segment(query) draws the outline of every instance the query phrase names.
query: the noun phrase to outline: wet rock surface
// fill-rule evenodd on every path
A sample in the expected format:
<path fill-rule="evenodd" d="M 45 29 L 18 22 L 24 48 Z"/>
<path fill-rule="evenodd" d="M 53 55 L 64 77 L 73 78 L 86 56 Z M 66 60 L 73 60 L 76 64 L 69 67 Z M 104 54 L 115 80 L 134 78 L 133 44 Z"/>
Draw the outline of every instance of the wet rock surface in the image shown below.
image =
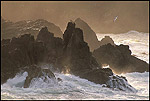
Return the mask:
<path fill-rule="evenodd" d="M 42 42 L 44 45 L 47 51 L 45 56 L 45 60 L 43 61 L 50 63 L 55 64 L 56 60 L 57 62 L 57 58 L 58 58 L 62 55 L 63 41 L 62 39 L 58 37 L 54 37 L 54 34 L 48 31 L 47 27 L 45 27 L 41 29 L 37 37 L 36 42 Z"/>
<path fill-rule="evenodd" d="M 119 45 L 114 46 L 110 44 L 105 45 L 101 46 L 98 49 L 94 50 L 93 54 L 97 60 L 99 62 L 103 64 L 108 64 L 113 71 L 119 74 L 121 73 L 138 72 L 142 72 L 149 71 L 148 63 L 147 63 L 144 61 L 139 59 L 134 56 L 131 55 L 131 50 L 130 50 L 128 45 L 122 45 L 122 44 L 118 46 Z"/>
<path fill-rule="evenodd" d="M 44 68 L 46 69 L 40 67 L 36 65 L 32 65 L 30 66 L 24 70 L 28 72 L 28 76 L 27 76 L 24 84 L 24 88 L 28 88 L 30 86 L 31 82 L 34 78 L 38 78 L 43 77 L 45 82 L 47 79 L 47 78 L 51 78 L 56 79 L 54 74 L 47 68 L 48 69 Z"/>
<path fill-rule="evenodd" d="M 125 85 L 120 84 L 120 86 L 109 86 L 112 84 L 106 83 L 112 79 L 111 76 L 115 76 L 112 71 L 111 69 L 107 68 L 103 69 L 101 63 L 97 63 L 96 59 L 93 57 L 91 52 L 90 52 L 88 44 L 84 41 L 83 34 L 82 30 L 79 28 L 75 28 L 75 24 L 71 22 L 69 22 L 66 31 L 65 29 L 64 38 L 64 42 L 63 55 L 60 59 L 58 64 L 62 65 L 60 66 L 62 71 L 68 73 L 68 72 L 75 75 L 93 82 L 99 84 L 105 84 L 110 87 L 119 89 L 123 90 L 121 86 L 123 86 L 127 89 L 129 88 L 124 86 Z M 128 81 L 123 77 L 119 77 L 118 75 L 119 78 L 124 80 L 126 82 Z M 118 78 L 117 80 L 119 80 Z M 128 84 L 127 82 L 126 84 Z"/>
<path fill-rule="evenodd" d="M 137 90 L 130 85 L 127 81 L 125 77 L 116 75 L 117 76 L 112 75 L 114 76 L 110 76 L 110 78 L 106 83 L 107 87 L 109 88 L 116 89 L 116 88 L 123 91 L 133 92 L 137 92 Z"/>
<path fill-rule="evenodd" d="M 66 73 L 70 73 L 98 84 L 105 84 L 110 87 L 115 88 L 121 89 L 116 86 L 112 86 L 111 87 L 109 83 L 106 82 L 110 81 L 111 77 L 111 76 L 115 76 L 112 71 L 111 69 L 103 69 L 100 61 L 97 62 L 95 58 L 90 51 L 90 49 L 88 45 L 84 40 L 83 32 L 80 28 L 76 28 L 74 22 L 69 22 L 65 31 L 63 35 L 63 39 L 55 37 L 53 33 L 49 32 L 47 28 L 45 27 L 41 29 L 38 35 L 36 41 L 33 36 L 29 34 L 22 35 L 21 37 L 15 38 L 15 37 L 10 40 L 2 40 L 2 46 L 1 44 L 2 52 L 2 73 L 1 75 L 2 83 L 6 82 L 8 78 L 13 78 L 20 70 L 25 69 L 22 67 L 29 66 L 27 70 L 28 74 L 28 76 L 26 79 L 24 87 L 29 87 L 30 84 L 33 78 L 40 77 L 46 75 L 50 77 L 51 78 L 55 77 L 53 73 L 49 70 L 42 69 L 39 65 L 41 63 L 48 63 L 53 65 L 53 67 L 59 69 L 60 72 Z M 124 51 L 127 53 L 125 54 L 129 54 L 132 52 L 128 51 Z M 125 78 L 123 77 L 118 77 L 123 79 L 127 82 Z M 58 79 L 60 82 L 61 80 Z"/>
<path fill-rule="evenodd" d="M 96 61 L 94 57 L 92 57 L 92 55 L 90 51 L 87 43 L 85 41 L 84 43 L 83 33 L 81 29 L 79 28 L 75 28 L 75 23 L 69 22 L 66 30 L 65 31 L 63 37 L 64 35 L 63 50 L 63 54 L 61 58 L 59 59 L 60 63 L 56 63 L 59 64 L 64 67 L 62 68 L 65 69 L 73 73 L 74 74 L 82 74 L 84 70 L 86 71 L 91 70 L 98 67 L 101 67 Z"/>
<path fill-rule="evenodd" d="M 38 64 L 38 63 L 43 61 L 45 52 L 46 50 L 42 43 L 38 42 L 35 42 L 34 37 L 29 34 L 25 34 L 18 38 L 15 38 L 15 37 L 10 40 L 8 39 L 3 39 L 1 45 L 1 55 L 2 53 L 1 60 L 1 71 L 2 69 L 1 79 L 2 83 L 6 82 L 6 80 L 15 76 L 17 72 L 19 72 L 22 68 L 22 67 L 34 64 Z"/>

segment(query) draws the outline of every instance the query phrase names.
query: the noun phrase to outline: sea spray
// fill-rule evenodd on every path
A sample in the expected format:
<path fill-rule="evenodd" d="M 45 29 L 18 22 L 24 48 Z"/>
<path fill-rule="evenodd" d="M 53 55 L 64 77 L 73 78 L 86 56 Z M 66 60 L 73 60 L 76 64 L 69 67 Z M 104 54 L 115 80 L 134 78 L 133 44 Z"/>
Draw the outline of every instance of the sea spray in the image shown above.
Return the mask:
<path fill-rule="evenodd" d="M 45 83 L 47 82 L 36 83 L 39 79 L 36 79 L 37 81 L 33 82 L 35 86 L 32 86 L 32 85 L 28 88 L 23 88 L 24 81 L 28 74 L 29 73 L 25 72 L 23 73 L 17 74 L 14 78 L 7 80 L 7 82 L 2 85 L 1 86 L 1 99 L 24 99 L 28 100 L 37 99 L 84 99 L 91 99 L 108 100 L 112 99 L 117 100 L 121 99 L 124 100 L 136 100 L 142 99 L 140 100 L 145 100 L 149 99 L 149 72 L 139 73 L 133 73 L 121 74 L 121 75 L 126 77 L 129 83 L 132 86 L 138 90 L 136 93 L 109 89 L 111 88 L 101 87 L 104 85 L 96 84 L 85 79 L 82 79 L 77 76 L 72 75 L 70 74 L 54 73 L 56 77 L 56 78 L 60 78 L 63 80 L 59 82 L 57 80 L 56 83 L 49 82 Z M 134 31 L 130 31 L 130 32 L 122 34 L 109 34 L 111 38 L 114 40 L 116 44 L 127 44 L 131 48 L 132 54 L 136 55 L 139 58 L 148 62 L 149 64 L 149 57 L 148 59 L 149 53 L 149 40 L 148 42 L 149 37 L 149 33 L 142 33 Z M 104 38 L 101 36 L 109 35 L 107 34 L 97 34 L 100 41 L 101 39 L 99 38 Z M 44 86 L 38 87 L 43 83 Z M 49 65 L 45 66 L 47 67 L 48 66 L 49 68 Z M 109 67 L 108 65 L 107 68 Z"/>

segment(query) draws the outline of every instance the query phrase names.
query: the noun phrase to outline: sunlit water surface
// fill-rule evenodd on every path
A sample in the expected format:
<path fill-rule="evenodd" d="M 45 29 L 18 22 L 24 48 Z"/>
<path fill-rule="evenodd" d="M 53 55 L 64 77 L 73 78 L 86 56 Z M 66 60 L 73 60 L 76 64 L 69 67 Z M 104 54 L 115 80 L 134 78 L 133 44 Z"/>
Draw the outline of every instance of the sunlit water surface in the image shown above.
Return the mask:
<path fill-rule="evenodd" d="M 108 100 L 113 99 L 120 99 L 124 100 L 131 99 L 135 100 L 136 99 L 149 99 L 149 72 L 139 73 L 136 72 L 132 73 L 120 74 L 126 77 L 128 81 L 132 86 L 138 90 L 139 91 L 135 93 L 131 92 L 126 92 L 117 90 L 113 90 L 108 88 L 102 87 L 102 85 L 98 84 L 96 84 L 85 79 L 82 79 L 78 77 L 73 75 L 67 74 L 53 73 L 56 75 L 57 79 L 58 77 L 62 79 L 63 80 L 59 82 L 54 80 L 49 80 L 49 82 L 45 82 L 40 78 L 35 79 L 35 81 L 31 84 L 29 88 L 23 88 L 23 86 L 26 76 L 28 75 L 26 71 L 22 74 L 17 74 L 13 79 L 9 79 L 5 84 L 1 85 L 1 99 L 98 99 L 102 100 L 104 99 Z M 105 35 L 109 35 L 115 42 L 115 44 L 119 45 L 120 44 L 124 44 L 129 45 L 129 46 L 132 51 L 132 55 L 134 55 L 139 58 L 149 63 L 149 57 L 148 59 L 149 53 L 149 34 L 147 33 L 141 33 L 134 31 L 129 31 L 131 32 L 120 34 L 97 34 L 98 39 L 101 40 Z"/>

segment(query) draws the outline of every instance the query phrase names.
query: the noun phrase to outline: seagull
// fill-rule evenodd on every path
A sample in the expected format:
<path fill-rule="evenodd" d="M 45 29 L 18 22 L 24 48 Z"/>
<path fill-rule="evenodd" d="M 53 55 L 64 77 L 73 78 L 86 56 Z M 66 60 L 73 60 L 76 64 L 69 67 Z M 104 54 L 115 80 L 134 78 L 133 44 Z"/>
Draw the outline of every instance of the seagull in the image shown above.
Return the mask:
<path fill-rule="evenodd" d="M 117 20 L 118 16 L 117 16 L 114 18 L 114 22 Z"/>

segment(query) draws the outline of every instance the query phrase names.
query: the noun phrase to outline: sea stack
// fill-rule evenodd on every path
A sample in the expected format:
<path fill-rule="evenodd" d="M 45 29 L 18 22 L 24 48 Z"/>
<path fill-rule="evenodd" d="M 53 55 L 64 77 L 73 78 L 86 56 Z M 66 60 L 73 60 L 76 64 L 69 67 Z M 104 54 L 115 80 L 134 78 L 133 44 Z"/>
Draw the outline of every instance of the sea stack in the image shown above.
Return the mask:
<path fill-rule="evenodd" d="M 93 50 L 98 48 L 99 46 L 99 42 L 97 38 L 96 34 L 92 29 L 86 22 L 79 18 L 78 18 L 75 20 L 76 28 L 78 28 L 82 29 L 85 42 L 87 42 L 90 48 L 90 51 L 94 51 Z"/>
<path fill-rule="evenodd" d="M 116 76 L 115 76 L 110 68 L 102 68 L 102 66 L 100 62 L 98 64 L 95 58 L 93 57 L 91 52 L 90 52 L 88 44 L 84 41 L 83 32 L 80 28 L 76 28 L 75 25 L 75 23 L 71 22 L 69 22 L 63 36 L 64 45 L 63 52 L 63 56 L 60 58 L 58 64 L 61 66 L 59 66 L 63 73 L 70 73 L 75 75 L 93 82 L 99 84 L 106 84 L 107 87 L 120 89 L 121 90 L 127 90 L 128 88 L 131 92 L 133 87 L 127 83 L 127 81 L 124 77 Z"/>

